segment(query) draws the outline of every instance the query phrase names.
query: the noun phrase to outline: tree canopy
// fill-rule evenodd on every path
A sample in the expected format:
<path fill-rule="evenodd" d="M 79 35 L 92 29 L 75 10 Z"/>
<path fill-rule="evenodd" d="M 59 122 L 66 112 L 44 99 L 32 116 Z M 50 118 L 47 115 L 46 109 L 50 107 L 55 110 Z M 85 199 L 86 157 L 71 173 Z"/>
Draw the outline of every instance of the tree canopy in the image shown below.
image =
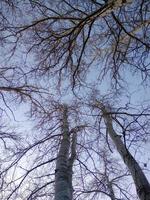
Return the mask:
<path fill-rule="evenodd" d="M 5 200 L 24 200 L 53 199 L 72 200 L 93 199 L 98 200 L 104 198 L 114 200 L 150 200 L 149 169 L 150 154 L 148 155 L 150 138 L 149 134 L 150 130 L 149 81 L 150 62 L 149 58 L 150 48 L 150 0 L 58 0 L 54 1 L 42 0 L 1 0 L 0 5 L 0 79 L 1 83 L 0 88 L 0 114 L 1 118 L 0 125 L 0 144 L 1 148 L 0 157 L 0 199 Z"/>

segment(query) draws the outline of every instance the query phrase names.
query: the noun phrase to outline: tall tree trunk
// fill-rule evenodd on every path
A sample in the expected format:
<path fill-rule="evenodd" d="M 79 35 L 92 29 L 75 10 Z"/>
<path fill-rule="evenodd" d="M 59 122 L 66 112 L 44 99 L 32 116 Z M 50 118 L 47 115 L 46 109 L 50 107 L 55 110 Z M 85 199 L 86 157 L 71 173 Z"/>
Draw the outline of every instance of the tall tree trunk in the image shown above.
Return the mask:
<path fill-rule="evenodd" d="M 71 193 L 71 200 L 73 197 L 73 189 L 72 182 L 73 168 L 73 164 L 75 160 L 76 156 L 76 146 L 77 136 L 76 132 L 74 132 L 72 138 L 71 151 L 71 155 L 68 161 L 68 166 L 69 180 L 69 185 Z"/>
<path fill-rule="evenodd" d="M 116 147 L 124 162 L 127 166 L 133 178 L 136 188 L 137 193 L 140 199 L 141 200 L 150 200 L 150 185 L 147 179 L 142 170 L 137 162 L 128 150 L 122 141 L 120 137 L 115 131 L 112 124 L 112 118 L 108 113 L 107 115 L 108 111 L 107 108 L 103 105 L 101 103 L 101 109 L 103 113 L 103 115 L 108 132 L 109 135 L 113 141 Z"/>
<path fill-rule="evenodd" d="M 68 119 L 68 111 L 67 106 L 63 106 L 62 126 L 62 138 L 59 151 L 58 153 L 58 157 L 56 162 L 55 179 L 55 200 L 71 200 L 72 198 L 72 192 L 70 189 L 69 182 L 68 163 L 69 154 L 70 144 L 70 137 Z"/>
<path fill-rule="evenodd" d="M 76 133 L 73 133 L 71 146 L 70 143 L 70 136 L 71 132 L 69 131 L 68 116 L 68 109 L 66 105 L 63 106 L 62 126 L 62 138 L 58 155 L 56 163 L 55 178 L 55 200 L 72 200 L 73 196 L 72 177 L 72 173 L 73 164 L 75 159 L 76 153 Z M 70 153 L 70 158 L 69 155 L 69 151 Z"/>

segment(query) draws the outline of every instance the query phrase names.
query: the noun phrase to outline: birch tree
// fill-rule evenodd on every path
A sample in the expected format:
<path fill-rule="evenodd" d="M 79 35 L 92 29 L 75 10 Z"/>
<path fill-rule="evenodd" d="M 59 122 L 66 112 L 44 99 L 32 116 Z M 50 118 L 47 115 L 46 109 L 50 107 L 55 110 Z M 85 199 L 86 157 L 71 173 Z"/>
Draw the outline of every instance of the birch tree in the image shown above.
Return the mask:
<path fill-rule="evenodd" d="M 140 132 L 136 128 L 129 125 L 135 123 L 130 122 L 124 131 L 122 126 L 123 131 L 124 143 L 119 138 L 112 125 L 114 119 L 112 119 L 113 114 L 108 112 L 107 108 L 103 110 L 103 106 L 98 109 L 102 111 L 106 126 L 106 135 L 95 128 L 94 119 L 86 119 L 88 111 L 92 117 L 88 108 L 84 114 L 77 109 L 80 114 L 79 121 L 87 121 L 88 127 L 84 133 L 80 134 L 79 141 L 76 147 L 76 133 L 70 131 L 66 112 L 66 116 L 64 113 L 64 124 L 60 117 L 60 113 L 57 105 L 45 91 L 52 93 L 57 99 L 58 92 L 63 102 L 68 93 L 71 84 L 71 89 L 81 89 L 78 100 L 84 99 L 83 107 L 89 103 L 82 93 L 94 89 L 93 85 L 98 85 L 101 91 L 102 82 L 111 82 L 111 87 L 118 89 L 125 85 L 123 81 L 126 77 L 125 74 L 138 74 L 139 79 L 146 83 L 149 79 L 149 58 L 148 60 L 150 46 L 149 41 L 149 30 L 150 20 L 149 1 L 145 0 L 123 0 L 97 1 L 89 0 L 85 1 L 63 0 L 53 1 L 13 1 L 1 0 L 0 25 L 0 40 L 3 50 L 0 58 L 1 64 L 0 74 L 1 82 L 0 92 L 2 99 L 2 103 L 11 111 L 12 100 L 20 102 L 27 101 L 31 104 L 30 116 L 39 122 L 37 126 L 37 135 L 35 134 L 33 139 L 26 140 L 28 144 L 22 146 L 18 145 L 18 150 L 12 155 L 12 161 L 0 174 L 7 174 L 2 189 L 2 195 L 1 199 L 41 199 L 53 198 L 57 199 L 62 197 L 72 199 L 72 168 L 76 158 L 77 164 L 75 169 L 76 175 L 79 179 L 80 183 L 74 180 L 75 198 L 78 198 L 79 193 L 83 193 L 87 191 L 89 182 L 83 178 L 85 174 L 87 179 L 94 177 L 98 180 L 97 171 L 97 157 L 93 160 L 92 155 L 96 156 L 98 152 L 96 149 L 97 140 L 101 143 L 105 142 L 99 138 L 102 134 L 108 143 L 107 135 L 116 135 L 112 138 L 117 147 L 119 145 L 118 150 L 123 157 L 124 161 L 132 172 L 133 178 L 137 187 L 137 192 L 142 200 L 146 194 L 141 188 L 141 185 L 147 187 L 145 183 L 149 186 L 144 174 L 135 160 L 126 147 L 126 137 L 125 133 L 134 132 Z M 100 181 L 98 190 L 93 194 L 104 193 L 110 197 L 105 181 Z M 145 124 L 139 128 L 143 131 L 142 136 L 138 134 L 139 138 L 145 138 L 149 129 L 145 118 Z M 19 168 L 21 171 L 21 175 L 15 179 L 13 176 Z M 139 170 L 142 182 L 140 184 L 140 177 L 134 172 Z M 132 161 L 136 163 L 137 168 L 133 169 Z M 131 159 L 125 157 L 123 153 L 130 155 Z M 29 165 L 22 164 L 26 158 Z M 110 184 L 111 196 L 114 196 L 111 185 Z M 63 168 L 68 169 L 69 174 L 64 172 Z M 94 75 L 94 81 L 90 82 L 90 78 Z M 139 122 L 136 118 L 136 124 L 139 127 Z M 42 101 L 38 101 L 38 97 L 42 97 Z M 60 187 L 61 182 L 63 182 L 64 187 Z M 137 116 L 144 116 L 143 112 Z M 78 188 L 81 182 L 83 187 Z M 39 89 L 44 88 L 44 92 Z M 133 128 L 128 131 L 128 127 Z M 65 159 L 62 159 L 62 153 Z M 120 145 L 123 150 L 119 149 Z M 107 179 L 107 183 L 111 182 Z M 90 198 L 87 194 L 86 198 Z M 3 105 L 1 109 L 3 112 Z"/>
<path fill-rule="evenodd" d="M 102 115 L 104 119 L 106 125 L 106 129 L 108 134 L 114 143 L 125 164 L 126 164 L 133 178 L 136 188 L 137 193 L 140 199 L 142 200 L 146 199 L 149 200 L 150 196 L 150 185 L 146 177 L 141 168 L 135 159 L 129 151 L 126 146 L 121 139 L 121 136 L 118 134 L 117 133 L 113 127 L 113 118 L 111 114 L 111 111 L 109 107 L 104 105 L 103 102 L 97 102 L 97 105 L 102 112 Z M 124 134 L 126 134 L 125 132 Z"/>
<path fill-rule="evenodd" d="M 72 142 L 71 155 L 69 159 L 70 141 L 70 136 L 68 120 L 68 110 L 67 105 L 64 105 L 62 110 L 63 114 L 62 119 L 62 136 L 61 143 L 57 158 L 56 164 L 56 168 L 55 173 L 56 173 L 55 178 L 55 200 L 64 199 L 72 200 L 73 196 L 72 177 L 72 171 L 73 163 L 75 158 L 76 152 L 76 133 L 74 133 L 72 140 Z"/>
<path fill-rule="evenodd" d="M 109 163 L 109 168 L 107 165 L 106 156 L 102 155 L 102 144 L 109 150 L 107 134 L 104 134 L 104 130 L 99 131 L 94 121 L 96 116 L 99 117 L 96 113 L 90 113 L 89 104 L 84 113 L 83 105 L 77 109 L 77 105 L 71 106 L 61 106 L 58 102 L 50 100 L 50 97 L 48 102 L 46 110 L 35 107 L 34 114 L 38 123 L 34 141 L 30 140 L 28 141 L 28 145 L 18 148 L 15 158 L 8 168 L 4 171 L 2 171 L 2 175 L 7 172 L 7 178 L 8 178 L 12 172 L 11 170 L 15 169 L 14 174 L 16 175 L 10 180 L 5 178 L 6 182 L 3 187 L 4 194 L 1 199 L 8 200 L 20 198 L 29 200 L 34 199 L 45 199 L 49 198 L 54 199 L 60 198 L 73 199 L 96 199 L 105 196 L 109 198 L 113 198 L 113 191 L 116 199 L 123 198 L 128 200 L 128 199 L 132 198 L 132 194 L 130 195 L 128 190 L 120 184 L 123 176 L 119 177 L 112 173 L 112 177 L 110 176 L 109 171 L 114 165 L 114 163 Z M 80 120 L 79 127 L 75 122 L 72 116 L 74 112 L 76 112 Z M 95 104 L 100 112 L 101 110 L 100 104 Z M 118 195 L 119 187 L 122 192 L 120 196 Z M 78 136 L 78 141 L 76 144 L 76 133 Z M 19 177 L 16 172 L 21 170 Z M 105 162 L 105 167 L 100 166 Z M 25 161 L 23 160 L 27 158 L 27 166 Z M 101 124 L 101 129 L 105 124 Z M 115 180 L 118 180 L 117 184 L 115 184 Z M 81 125 L 81 121 L 83 124 L 87 125 Z M 73 190 L 73 184 L 74 186 L 74 193 Z"/>
<path fill-rule="evenodd" d="M 54 199 L 73 199 L 73 170 L 74 162 L 76 158 L 76 149 L 77 133 L 81 132 L 86 127 L 83 125 L 74 123 L 73 124 L 74 119 L 71 118 L 70 113 L 75 111 L 71 111 L 71 107 L 66 105 L 62 105 L 58 103 L 51 102 L 51 107 L 48 106 L 48 114 L 45 109 L 44 117 L 41 112 L 42 110 L 44 113 L 44 110 L 39 107 L 39 112 L 40 112 L 38 124 L 41 130 L 39 136 L 37 132 L 34 136 L 34 134 L 22 144 L 18 145 L 11 157 L 7 165 L 3 166 L 1 170 L 1 176 L 4 176 L 4 180 L 3 185 L 1 189 L 1 199 L 17 199 L 21 198 L 30 200 L 34 198 L 38 199 L 41 198 L 46 199 L 49 195 L 49 198 Z M 39 130 L 38 125 L 36 130 Z M 35 105 L 36 110 L 38 108 Z M 31 138 L 35 136 L 35 139 Z M 69 123 L 70 120 L 72 123 Z"/>

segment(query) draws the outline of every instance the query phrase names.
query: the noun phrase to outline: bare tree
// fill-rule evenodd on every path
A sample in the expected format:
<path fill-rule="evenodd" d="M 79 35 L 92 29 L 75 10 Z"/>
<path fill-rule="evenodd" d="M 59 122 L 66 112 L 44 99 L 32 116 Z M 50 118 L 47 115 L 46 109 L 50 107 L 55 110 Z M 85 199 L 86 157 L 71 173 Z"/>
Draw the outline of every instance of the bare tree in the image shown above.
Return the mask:
<path fill-rule="evenodd" d="M 74 136 L 73 139 L 71 157 L 69 160 L 70 139 L 69 127 L 68 122 L 68 109 L 66 105 L 64 105 L 62 109 L 63 109 L 62 124 L 62 137 L 61 144 L 58 155 L 56 164 L 56 168 L 55 173 L 56 173 L 55 180 L 55 200 L 62 199 L 66 199 L 71 200 L 72 198 L 73 189 L 72 186 L 72 167 L 74 159 L 75 153 L 75 146 L 76 140 Z"/>
<path fill-rule="evenodd" d="M 115 198 L 116 200 L 125 199 L 129 199 L 133 197 L 129 190 L 125 185 L 129 183 L 125 180 L 125 184 L 121 184 L 126 176 L 126 172 L 123 171 L 121 175 L 114 163 L 112 157 L 110 164 L 107 156 L 103 155 L 102 145 L 104 145 L 107 150 L 112 149 L 107 137 L 108 131 L 105 136 L 105 132 L 104 124 L 100 122 L 100 131 L 95 122 L 95 116 L 99 122 L 100 115 L 96 113 L 91 113 L 89 105 L 85 104 L 86 108 L 83 108 L 83 102 L 78 108 L 75 104 L 72 106 L 63 105 L 49 98 L 45 110 L 35 106 L 33 110 L 34 115 L 33 116 L 38 122 L 37 129 L 35 135 L 32 132 L 32 136 L 28 141 L 28 145 L 20 146 L 12 155 L 10 164 L 2 171 L 1 175 L 5 175 L 2 191 L 6 193 L 0 199 L 10 199 L 19 198 L 31 200 L 32 199 L 44 199 L 48 198 L 55 199 L 64 197 L 70 199 L 94 199 L 101 198 L 101 196 L 106 196 L 111 199 Z M 98 103 L 93 105 L 101 112 L 101 108 Z M 113 170 L 117 170 L 119 174 L 115 174 Z M 106 116 L 112 114 L 107 111 Z M 121 114 L 121 110 L 117 112 L 118 115 Z M 79 124 L 75 121 L 78 117 Z M 35 137 L 34 141 L 30 139 L 34 136 Z M 15 175 L 10 178 L 13 173 Z M 120 196 L 117 194 L 121 193 Z"/>
<path fill-rule="evenodd" d="M 86 127 L 82 125 L 76 126 L 73 119 L 69 119 L 72 121 L 72 125 L 69 125 L 68 116 L 70 117 L 71 108 L 66 105 L 61 105 L 55 102 L 53 106 L 51 104 L 51 110 L 49 110 L 49 113 L 45 113 L 44 120 L 43 130 L 37 138 L 37 134 L 35 135 L 35 139 L 36 140 L 32 141 L 33 134 L 29 139 L 26 145 L 27 141 L 23 144 L 19 146 L 14 151 L 10 158 L 11 158 L 6 166 L 2 168 L 1 175 L 5 175 L 2 190 L 2 194 L 1 199 L 7 199 L 7 200 L 17 198 L 27 199 L 29 200 L 35 198 L 45 198 L 48 196 L 53 199 L 64 198 L 73 199 L 73 188 L 72 183 L 73 167 L 76 156 L 76 149 L 77 133 L 81 131 Z M 48 124 L 47 131 L 44 129 L 46 126 L 46 114 L 47 116 L 47 126 Z M 42 130 L 42 122 L 40 117 L 39 121 L 41 129 Z M 40 115 L 41 118 L 41 112 Z"/>
<path fill-rule="evenodd" d="M 65 199 L 72 200 L 73 198 L 73 188 L 72 184 L 73 180 L 72 179 L 73 169 L 73 165 L 76 158 L 76 150 L 77 136 L 77 132 L 81 131 L 84 127 L 85 126 L 81 126 L 81 125 L 74 128 L 69 131 L 68 116 L 68 106 L 66 105 L 62 105 L 62 113 L 63 111 L 62 120 L 62 137 L 60 146 L 57 158 L 56 164 L 56 168 L 55 173 L 56 173 L 55 178 L 55 198 L 56 200 L 61 199 Z M 72 136 L 72 138 L 69 137 Z"/>
<path fill-rule="evenodd" d="M 82 1 L 67 0 L 47 1 L 35 1 L 31 0 L 21 1 L 13 1 L 1 0 L 0 15 L 0 41 L 3 48 L 2 56 L 0 58 L 1 63 L 0 70 L 0 93 L 2 101 L 1 111 L 3 112 L 8 108 L 12 113 L 12 101 L 24 102 L 26 101 L 30 103 L 30 114 L 38 123 L 37 127 L 40 134 L 34 136 L 34 139 L 29 138 L 23 146 L 18 145 L 18 149 L 10 157 L 10 161 L 1 172 L 1 176 L 5 176 L 2 189 L 2 199 L 11 199 L 18 198 L 31 200 L 29 199 L 63 198 L 63 195 L 70 199 L 79 197 L 85 192 L 92 194 L 92 191 L 88 190 L 89 179 L 95 178 L 98 184 L 92 198 L 97 198 L 99 193 L 103 193 L 112 199 L 116 197 L 106 169 L 104 180 L 104 174 L 97 170 L 97 163 L 102 162 L 98 159 L 100 150 L 96 150 L 96 143 L 102 144 L 105 142 L 99 137 L 103 136 L 109 149 L 108 135 L 112 136 L 115 144 L 119 144 L 118 150 L 121 155 L 123 149 L 123 159 L 131 171 L 137 188 L 137 192 L 142 200 L 150 197 L 144 197 L 141 195 L 148 195 L 142 190 L 141 185 L 149 188 L 149 184 L 141 169 L 129 151 L 127 147 L 127 137 L 129 137 L 131 143 L 136 144 L 136 140 L 147 137 L 148 127 L 148 120 L 141 117 L 146 116 L 144 111 L 135 115 L 131 115 L 127 112 L 119 113 L 120 109 L 115 112 L 110 111 L 104 106 L 98 108 L 102 113 L 101 118 L 92 115 L 91 110 L 87 107 L 88 102 L 84 95 L 80 95 L 85 103 L 81 103 L 87 113 L 83 113 L 82 108 L 78 109 L 74 108 L 80 116 L 79 119 L 81 122 L 86 121 L 88 126 L 82 130 L 78 126 L 74 126 L 74 121 L 69 128 L 68 115 L 68 111 L 64 112 L 64 124 L 60 116 L 60 110 L 59 103 L 48 96 L 47 91 L 55 94 L 56 99 L 58 99 L 56 89 L 63 93 L 62 89 L 69 87 L 71 82 L 72 89 L 79 88 L 93 89 L 94 84 L 100 85 L 107 77 L 112 84 L 112 86 L 118 88 L 124 79 L 124 73 L 140 73 L 143 81 L 149 80 L 149 58 L 148 60 L 150 46 L 149 39 L 150 13 L 148 0 L 125 0 L 96 1 L 92 0 Z M 118 136 L 112 124 L 114 119 L 122 131 L 123 142 Z M 95 127 L 95 118 L 99 124 L 100 130 L 104 124 L 100 121 L 105 118 L 106 130 L 106 135 Z M 117 120 L 116 114 L 121 115 L 129 115 L 133 120 L 127 123 L 125 117 L 121 118 L 124 124 Z M 95 81 L 89 84 L 89 76 L 95 74 Z M 72 184 L 72 170 L 73 166 L 75 167 L 74 172 L 74 177 L 77 177 Z M 21 176 L 14 178 L 14 174 L 20 170 Z M 77 132 L 81 133 L 78 138 L 78 142 L 76 144 L 76 136 Z M 142 129 L 142 135 L 138 134 L 134 134 Z M 136 164 L 137 168 L 133 169 L 133 162 Z M 127 152 L 130 158 L 124 156 Z M 73 185 L 74 184 L 75 191 L 73 196 Z M 80 184 L 76 181 L 79 176 Z M 27 158 L 28 165 L 24 164 Z M 136 175 L 138 170 L 141 175 Z M 68 170 L 66 174 L 63 168 Z M 60 186 L 63 181 L 64 187 Z M 91 198 L 87 194 L 86 198 Z M 88 111 L 90 116 L 88 120 Z M 77 185 L 81 184 L 81 188 Z"/>
<path fill-rule="evenodd" d="M 130 175 L 128 171 L 118 157 L 117 159 L 117 153 L 109 140 L 109 144 L 111 147 L 111 151 L 113 150 L 113 154 L 108 147 L 104 133 L 97 131 L 99 130 L 94 130 L 90 128 L 83 137 L 81 141 L 77 143 L 77 155 L 78 167 L 75 171 L 74 178 L 73 180 L 75 185 L 74 188 L 75 192 L 74 199 L 86 199 L 90 200 L 95 199 L 103 199 L 101 198 L 120 200 L 125 199 L 127 200 L 132 199 L 136 199 L 135 193 L 130 191 L 130 184 L 132 184 L 132 180 L 130 179 Z M 76 186 L 77 179 L 79 180 Z M 132 185 L 132 191 L 134 188 Z M 83 139 L 84 137 L 84 141 L 82 141 Z M 88 134 L 89 131 L 89 136 Z"/>
<path fill-rule="evenodd" d="M 117 133 L 113 127 L 113 116 L 112 118 L 113 110 L 111 114 L 111 112 L 110 107 L 105 105 L 103 102 L 97 101 L 97 105 L 101 111 L 106 125 L 107 132 L 110 137 L 114 143 L 117 149 L 117 150 L 130 171 L 134 181 L 136 188 L 137 193 L 140 199 L 142 200 L 146 199 L 145 200 L 150 198 L 150 192 L 149 194 L 150 189 L 150 185 L 146 177 L 141 168 L 135 159 L 131 154 L 128 149 L 125 143 L 121 140 L 121 136 L 118 134 Z M 123 133 L 126 134 L 126 132 Z"/>
<path fill-rule="evenodd" d="M 68 77 L 69 75 L 73 87 L 81 83 L 81 85 L 85 82 L 85 78 L 89 73 L 89 71 L 93 71 L 96 64 L 99 78 L 100 81 L 106 76 L 111 77 L 110 79 L 117 87 L 123 78 L 124 70 L 128 72 L 128 68 L 134 73 L 136 72 L 141 74 L 143 79 L 144 80 L 149 78 L 149 63 L 148 58 L 150 45 L 149 47 L 149 2 L 145 0 L 140 0 L 136 1 L 132 0 L 100 1 L 102 2 L 87 0 L 86 2 L 80 1 L 72 1 L 60 0 L 55 2 L 43 1 L 37 1 L 15 2 L 14 5 L 15 8 L 14 13 L 15 21 L 12 21 L 9 16 L 7 18 L 10 25 L 2 24 L 3 27 L 1 41 L 6 40 L 6 44 L 11 47 L 11 54 L 13 55 L 15 51 L 18 51 L 18 46 L 22 45 L 27 47 L 27 55 L 34 53 L 35 57 L 33 66 L 30 71 L 31 72 L 42 75 L 49 73 L 49 75 L 56 75 L 59 80 L 57 83 L 60 84 L 64 77 Z M 26 8 L 21 13 L 22 7 Z M 22 20 L 20 20 L 20 15 L 22 16 Z M 95 80 L 98 81 L 98 76 Z"/>

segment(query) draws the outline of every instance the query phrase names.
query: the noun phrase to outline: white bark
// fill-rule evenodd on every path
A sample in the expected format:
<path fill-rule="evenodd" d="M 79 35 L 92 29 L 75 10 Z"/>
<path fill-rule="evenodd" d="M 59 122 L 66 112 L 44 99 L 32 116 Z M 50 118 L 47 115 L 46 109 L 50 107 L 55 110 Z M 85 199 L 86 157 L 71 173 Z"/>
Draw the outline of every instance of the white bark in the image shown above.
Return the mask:
<path fill-rule="evenodd" d="M 142 170 L 137 162 L 125 146 L 120 137 L 115 131 L 112 124 L 112 120 L 111 116 L 107 114 L 108 111 L 102 104 L 101 108 L 107 129 L 108 129 L 108 133 L 111 138 L 113 141 L 116 147 L 124 162 L 127 166 L 133 178 L 136 188 L 137 193 L 140 199 L 141 200 L 150 200 L 150 185 L 147 179 Z"/>
<path fill-rule="evenodd" d="M 59 151 L 58 154 L 58 156 L 56 164 L 55 179 L 55 200 L 72 200 L 72 184 L 70 187 L 69 179 L 68 164 L 69 153 L 70 145 L 70 137 L 68 119 L 68 113 L 67 106 L 64 106 L 63 110 L 62 125 L 62 138 Z"/>
<path fill-rule="evenodd" d="M 73 198 L 73 188 L 72 183 L 73 165 L 76 155 L 76 132 L 73 132 L 73 133 L 69 131 L 68 116 L 68 111 L 67 106 L 63 106 L 62 126 L 62 138 L 58 155 L 56 163 L 55 178 L 55 200 L 72 200 Z M 70 134 L 73 134 L 72 138 L 71 145 L 70 144 Z M 71 152 L 70 158 L 69 156 L 69 152 Z"/>
<path fill-rule="evenodd" d="M 76 132 L 74 132 L 72 138 L 71 153 L 71 155 L 68 161 L 68 166 L 69 180 L 69 185 L 71 193 L 71 200 L 73 197 L 73 189 L 72 182 L 73 168 L 73 164 L 75 160 L 76 156 L 76 148 L 77 136 Z"/>

